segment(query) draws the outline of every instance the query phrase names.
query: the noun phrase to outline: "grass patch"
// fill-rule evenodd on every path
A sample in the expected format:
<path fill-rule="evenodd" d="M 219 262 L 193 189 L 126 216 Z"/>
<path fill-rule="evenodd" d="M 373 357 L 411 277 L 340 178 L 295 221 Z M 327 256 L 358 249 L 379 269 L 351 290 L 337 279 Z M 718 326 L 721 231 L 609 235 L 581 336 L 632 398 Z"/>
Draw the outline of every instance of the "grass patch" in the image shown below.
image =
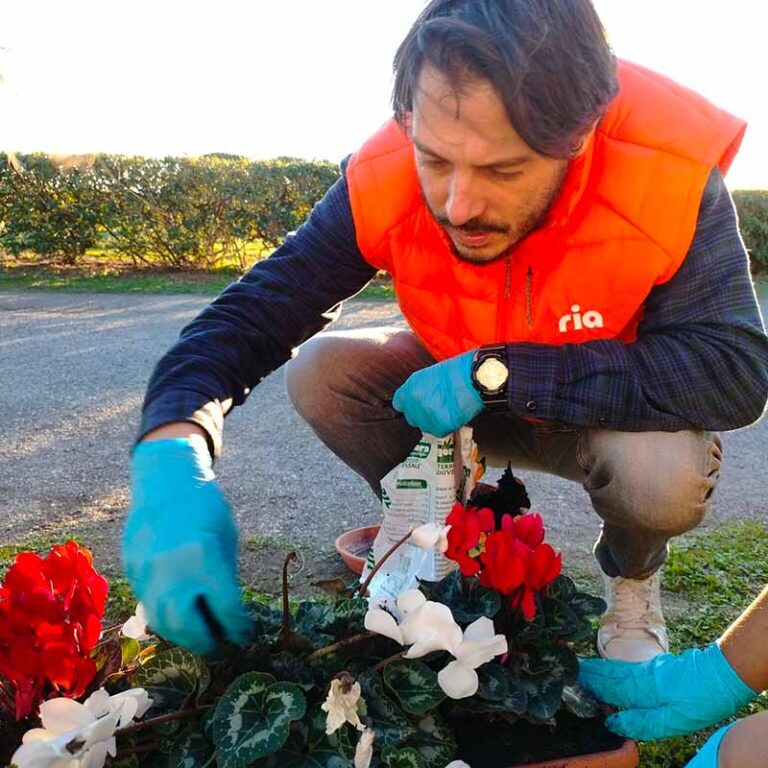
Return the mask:
<path fill-rule="evenodd" d="M 240 277 L 241 273 L 238 269 L 228 268 L 210 272 L 183 272 L 148 269 L 137 269 L 108 266 L 77 267 L 69 269 L 60 269 L 40 267 L 0 267 L 0 289 L 8 290 L 76 293 L 167 294 L 171 295 L 184 294 L 215 296 Z M 358 294 L 359 298 L 367 299 L 390 300 L 395 299 L 391 281 L 385 278 L 376 278 Z"/>
<path fill-rule="evenodd" d="M 85 273 L 61 271 L 29 271 L 21 269 L 0 269 L 0 287 L 9 290 L 27 290 L 75 293 L 123 293 L 146 294 L 193 294 L 216 295 L 237 278 L 237 274 L 232 272 L 195 274 L 154 272 L 150 271 L 122 272 L 118 270 L 104 270 L 97 273 Z"/>
<path fill-rule="evenodd" d="M 669 558 L 663 573 L 663 590 L 676 596 L 679 607 L 675 612 L 667 611 L 671 651 L 681 652 L 691 647 L 704 647 L 717 639 L 730 624 L 757 596 L 768 581 L 768 531 L 758 523 L 744 522 L 726 526 L 717 531 L 689 535 L 673 540 Z M 719 726 L 700 733 L 641 745 L 641 765 L 645 768 L 674 768 L 685 765 Z M 743 717 L 766 708 L 765 699 L 759 698 L 739 713 Z"/>

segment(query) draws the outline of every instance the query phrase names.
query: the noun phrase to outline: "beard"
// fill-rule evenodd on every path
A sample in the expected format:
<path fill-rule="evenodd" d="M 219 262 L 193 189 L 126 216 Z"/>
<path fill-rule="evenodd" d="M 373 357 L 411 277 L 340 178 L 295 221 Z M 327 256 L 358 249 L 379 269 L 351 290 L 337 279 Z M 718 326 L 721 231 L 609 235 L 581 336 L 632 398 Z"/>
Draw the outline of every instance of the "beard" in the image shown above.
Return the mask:
<path fill-rule="evenodd" d="M 462 261 L 477 264 L 490 264 L 504 257 L 515 245 L 544 224 L 560 192 L 568 171 L 568 164 L 557 170 L 558 174 L 549 184 L 523 203 L 515 213 L 511 224 L 477 217 L 460 226 L 453 226 L 445 215 L 439 213 L 430 206 L 422 186 L 422 196 L 429 211 L 436 223 L 446 232 L 453 254 Z M 480 256 L 460 250 L 449 234 L 450 230 L 464 233 L 481 232 L 497 233 L 505 236 L 506 242 L 499 252 Z"/>

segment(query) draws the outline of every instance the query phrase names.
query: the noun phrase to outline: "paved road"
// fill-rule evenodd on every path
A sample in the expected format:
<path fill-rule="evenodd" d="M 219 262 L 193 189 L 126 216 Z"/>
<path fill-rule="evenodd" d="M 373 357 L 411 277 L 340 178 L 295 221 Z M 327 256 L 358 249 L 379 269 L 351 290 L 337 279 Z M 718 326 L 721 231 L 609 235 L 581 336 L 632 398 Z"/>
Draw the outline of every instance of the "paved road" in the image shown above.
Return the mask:
<path fill-rule="evenodd" d="M 152 365 L 208 299 L 194 296 L 85 295 L 0 291 L 0 543 L 10 543 L 47 529 L 91 530 L 90 546 L 114 557 L 120 519 L 126 506 L 127 456 L 136 425 L 144 387 Z M 328 545 L 343 528 L 377 521 L 380 510 L 363 482 L 325 449 L 293 411 L 284 395 L 281 371 L 262 382 L 245 405 L 228 417 L 225 454 L 217 469 L 245 533 L 286 537 Z M 768 422 L 767 418 L 758 425 L 726 435 L 726 465 L 709 526 L 727 519 L 750 517 L 768 522 Z M 578 486 L 540 474 L 525 477 L 535 505 L 549 520 L 550 537 L 557 545 L 581 547 L 594 537 L 598 524 L 585 495 Z M 394 303 L 350 300 L 336 328 L 403 323 Z"/>

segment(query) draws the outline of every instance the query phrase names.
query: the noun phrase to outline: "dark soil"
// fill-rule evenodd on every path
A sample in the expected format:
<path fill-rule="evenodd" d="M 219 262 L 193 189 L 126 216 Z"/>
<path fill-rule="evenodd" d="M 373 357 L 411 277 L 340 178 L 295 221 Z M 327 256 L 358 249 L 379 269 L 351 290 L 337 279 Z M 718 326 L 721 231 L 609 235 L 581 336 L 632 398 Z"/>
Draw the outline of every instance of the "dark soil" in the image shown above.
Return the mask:
<path fill-rule="evenodd" d="M 560 712 L 556 717 L 557 722 L 555 726 L 534 725 L 522 719 L 512 723 L 500 719 L 493 721 L 482 719 L 465 720 L 453 723 L 458 743 L 458 757 L 470 765 L 485 768 L 502 768 L 608 751 L 619 748 L 623 742 L 622 738 L 608 731 L 603 724 L 604 718 L 580 719 L 567 712 Z"/>
<path fill-rule="evenodd" d="M 0 766 L 9 766 L 11 763 L 11 758 L 16 750 L 21 744 L 24 733 L 31 728 L 40 727 L 39 721 L 35 721 L 30 717 L 18 722 L 3 712 L 0 712 Z"/>

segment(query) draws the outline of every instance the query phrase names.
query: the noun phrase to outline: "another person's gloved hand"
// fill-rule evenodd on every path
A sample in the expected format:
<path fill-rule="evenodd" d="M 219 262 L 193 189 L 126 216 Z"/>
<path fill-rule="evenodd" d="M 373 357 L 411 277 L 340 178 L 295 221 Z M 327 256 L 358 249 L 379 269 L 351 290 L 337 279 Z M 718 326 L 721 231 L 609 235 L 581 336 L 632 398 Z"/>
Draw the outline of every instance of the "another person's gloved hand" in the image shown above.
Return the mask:
<path fill-rule="evenodd" d="M 717 730 L 691 760 L 686 764 L 686 768 L 718 768 L 719 763 L 718 756 L 720 745 L 727 732 L 736 722 L 724 726 Z"/>
<path fill-rule="evenodd" d="M 215 480 L 210 456 L 204 440 L 198 437 L 144 442 L 135 447 L 131 464 L 131 503 L 122 542 L 125 573 L 137 598 L 144 603 L 150 628 L 163 637 L 198 653 L 211 652 L 222 639 L 242 644 L 247 640 L 252 622 L 242 604 L 237 579 L 237 533 L 229 506 Z"/>
<path fill-rule="evenodd" d="M 395 392 L 392 403 L 393 408 L 403 413 L 408 423 L 424 432 L 440 437 L 444 437 L 470 421 L 482 411 L 484 402 L 472 382 L 472 365 L 475 352 L 473 350 L 415 372 Z"/>
<path fill-rule="evenodd" d="M 606 726 L 617 734 L 640 740 L 652 740 L 691 733 L 719 722 L 732 715 L 756 696 L 757 692 L 743 682 L 725 657 L 717 644 L 713 644 L 703 650 L 691 649 L 680 655 L 664 654 L 645 662 L 638 663 L 610 660 L 581 660 L 579 682 L 600 700 L 625 709 L 606 718 Z"/>

